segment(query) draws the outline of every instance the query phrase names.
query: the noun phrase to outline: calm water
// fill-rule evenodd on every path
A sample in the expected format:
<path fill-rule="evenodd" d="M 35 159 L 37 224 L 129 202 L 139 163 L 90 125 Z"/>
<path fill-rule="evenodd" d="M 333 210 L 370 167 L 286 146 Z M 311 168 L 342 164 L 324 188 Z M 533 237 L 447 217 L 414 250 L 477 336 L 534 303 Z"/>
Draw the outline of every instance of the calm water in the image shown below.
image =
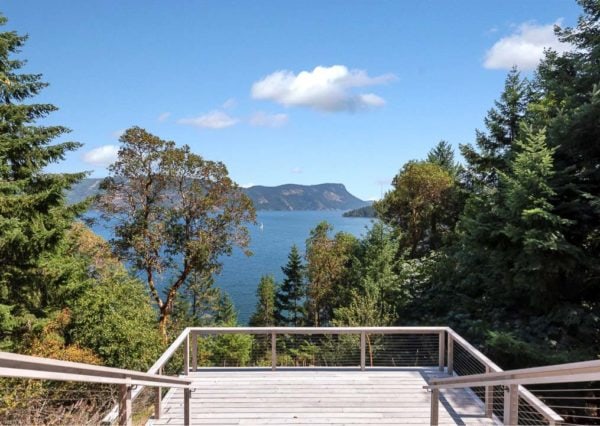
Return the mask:
<path fill-rule="evenodd" d="M 215 277 L 215 283 L 230 295 L 239 313 L 239 319 L 241 323 L 246 324 L 255 307 L 256 301 L 255 291 L 261 276 L 265 274 L 273 274 L 279 282 L 282 278 L 281 266 L 285 265 L 292 244 L 298 245 L 299 249 L 304 252 L 305 242 L 309 235 L 310 230 L 316 226 L 319 222 L 325 220 L 332 224 L 335 232 L 344 231 L 359 237 L 364 234 L 371 223 L 371 219 L 361 218 L 344 218 L 340 211 L 301 211 L 291 212 L 269 211 L 259 211 L 257 221 L 263 225 L 250 227 L 252 256 L 246 257 L 240 250 L 235 250 L 232 256 L 223 258 L 223 269 L 220 275 Z M 111 235 L 111 231 L 99 223 L 93 226 L 94 231 L 108 239 Z"/>

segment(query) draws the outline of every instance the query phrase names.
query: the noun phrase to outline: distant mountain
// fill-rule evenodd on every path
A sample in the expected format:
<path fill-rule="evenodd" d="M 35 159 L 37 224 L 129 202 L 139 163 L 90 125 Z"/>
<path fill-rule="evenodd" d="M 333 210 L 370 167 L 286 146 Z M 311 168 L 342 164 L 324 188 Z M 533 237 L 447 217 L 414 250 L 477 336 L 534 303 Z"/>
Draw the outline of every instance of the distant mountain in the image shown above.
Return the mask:
<path fill-rule="evenodd" d="M 82 201 L 86 198 L 93 196 L 99 193 L 99 186 L 103 179 L 101 178 L 88 178 L 83 180 L 77 184 L 73 186 L 69 192 L 67 192 L 67 199 L 69 203 L 76 203 Z"/>
<path fill-rule="evenodd" d="M 275 210 L 286 211 L 309 210 L 350 210 L 369 205 L 370 203 L 359 199 L 348 192 L 343 184 L 327 183 L 315 185 L 303 185 L 289 184 L 272 187 L 264 186 L 254 186 L 243 189 L 252 200 L 257 210 Z M 90 196 L 96 195 L 99 191 L 99 185 L 102 179 L 86 179 L 74 186 L 67 196 L 70 203 L 78 202 Z"/>
<path fill-rule="evenodd" d="M 345 217 L 352 217 L 371 218 L 375 218 L 376 216 L 376 212 L 372 204 L 369 204 L 369 205 L 345 212 L 343 215 Z"/>
<path fill-rule="evenodd" d="M 245 189 L 246 193 L 253 201 L 257 210 L 286 210 L 290 211 L 301 210 L 346 210 L 358 208 L 369 204 L 369 203 L 359 199 L 348 192 L 343 184 L 327 183 L 323 184 L 313 185 L 308 186 L 304 185 L 289 184 L 272 187 L 262 186 L 254 186 Z"/>

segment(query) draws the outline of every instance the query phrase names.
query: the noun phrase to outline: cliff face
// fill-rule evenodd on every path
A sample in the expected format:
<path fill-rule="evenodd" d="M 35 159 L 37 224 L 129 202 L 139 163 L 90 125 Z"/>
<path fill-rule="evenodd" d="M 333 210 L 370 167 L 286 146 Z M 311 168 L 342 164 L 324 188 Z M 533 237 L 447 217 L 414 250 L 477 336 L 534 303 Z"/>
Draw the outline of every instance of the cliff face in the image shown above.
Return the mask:
<path fill-rule="evenodd" d="M 348 192 L 343 184 L 327 183 L 315 185 L 303 185 L 289 184 L 272 187 L 262 186 L 254 186 L 243 189 L 252 200 L 257 210 L 278 210 L 282 211 L 313 210 L 347 210 L 359 208 L 369 204 L 369 203 L 359 199 Z M 87 197 L 92 196 L 98 193 L 100 183 L 102 179 L 86 179 L 74 186 L 67 196 L 70 203 L 81 201 Z"/>

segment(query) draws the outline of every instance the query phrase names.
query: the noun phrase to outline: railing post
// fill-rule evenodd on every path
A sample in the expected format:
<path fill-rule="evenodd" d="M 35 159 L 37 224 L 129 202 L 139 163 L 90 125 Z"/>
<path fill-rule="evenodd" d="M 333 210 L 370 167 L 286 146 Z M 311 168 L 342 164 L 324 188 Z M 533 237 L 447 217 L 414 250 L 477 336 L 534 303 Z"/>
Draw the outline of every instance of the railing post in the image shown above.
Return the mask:
<path fill-rule="evenodd" d="M 439 369 L 440 371 L 444 371 L 445 361 L 445 333 L 446 332 L 442 331 L 439 334 L 439 342 L 438 346 L 439 354 Z"/>
<path fill-rule="evenodd" d="M 128 384 L 120 384 L 119 387 L 119 426 L 132 426 L 132 386 Z"/>
<path fill-rule="evenodd" d="M 437 426 L 439 421 L 439 389 L 435 388 L 431 390 L 431 398 L 430 421 L 430 425 L 433 426 Z"/>
<path fill-rule="evenodd" d="M 184 375 L 188 376 L 189 372 L 189 357 L 190 347 L 189 342 L 189 333 L 188 333 L 184 342 Z"/>
<path fill-rule="evenodd" d="M 159 419 L 161 418 L 162 410 L 162 388 L 160 387 L 155 387 L 154 413 L 154 418 L 158 420 Z M 157 375 L 162 375 L 162 368 L 160 368 L 157 373 Z"/>
<path fill-rule="evenodd" d="M 504 425 L 518 425 L 518 385 L 510 385 L 504 387 Z"/>
<path fill-rule="evenodd" d="M 189 388 L 184 388 L 184 426 L 188 426 L 191 424 L 190 420 L 191 406 L 190 402 L 191 394 L 191 389 Z"/>
<path fill-rule="evenodd" d="M 276 334 L 274 331 L 271 335 L 271 351 L 272 371 L 276 370 L 277 362 L 276 341 Z"/>
<path fill-rule="evenodd" d="M 454 367 L 453 369 L 454 361 L 454 341 L 452 336 L 449 332 L 448 334 L 447 341 L 447 371 L 448 375 L 452 376 L 453 375 Z"/>
<path fill-rule="evenodd" d="M 366 358 L 366 332 L 362 330 L 360 337 L 360 367 L 363 372 L 365 370 Z"/>
<path fill-rule="evenodd" d="M 197 366 L 198 362 L 197 363 L 198 353 L 198 333 L 193 333 L 192 336 L 192 367 L 194 372 L 198 371 L 197 370 Z"/>
<path fill-rule="evenodd" d="M 488 419 L 493 417 L 494 397 L 494 386 L 485 386 L 485 415 Z M 489 366 L 486 366 L 486 373 L 490 373 L 491 371 Z"/>

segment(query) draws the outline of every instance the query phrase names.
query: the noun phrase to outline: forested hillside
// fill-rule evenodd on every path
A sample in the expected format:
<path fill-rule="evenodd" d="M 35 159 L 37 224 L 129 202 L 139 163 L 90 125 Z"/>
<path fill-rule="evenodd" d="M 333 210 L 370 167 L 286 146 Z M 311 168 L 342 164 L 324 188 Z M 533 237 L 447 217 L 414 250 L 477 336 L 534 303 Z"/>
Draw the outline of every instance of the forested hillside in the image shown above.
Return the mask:
<path fill-rule="evenodd" d="M 402 164 L 389 192 L 373 206 L 383 223 L 375 225 L 362 241 L 343 233 L 332 235 L 328 224 L 322 223 L 308 236 L 304 264 L 293 268 L 302 271 L 302 279 L 292 278 L 293 252 L 284 271 L 288 278 L 281 287 L 261 284 L 256 318 L 268 318 L 275 324 L 338 325 L 386 325 L 391 324 L 450 325 L 476 343 L 505 369 L 573 360 L 594 359 L 600 354 L 600 137 L 600 3 L 590 0 L 581 0 L 584 13 L 576 28 L 556 29 L 561 40 L 574 46 L 574 50 L 560 55 L 550 50 L 531 78 L 524 78 L 516 68 L 507 75 L 504 89 L 483 119 L 484 128 L 476 131 L 474 143 L 459 146 L 464 162 L 459 161 L 449 144 L 442 141 L 424 158 Z M 305 300 L 301 318 L 290 317 L 290 299 L 295 303 Z M 270 303 L 272 296 L 280 303 Z"/>

